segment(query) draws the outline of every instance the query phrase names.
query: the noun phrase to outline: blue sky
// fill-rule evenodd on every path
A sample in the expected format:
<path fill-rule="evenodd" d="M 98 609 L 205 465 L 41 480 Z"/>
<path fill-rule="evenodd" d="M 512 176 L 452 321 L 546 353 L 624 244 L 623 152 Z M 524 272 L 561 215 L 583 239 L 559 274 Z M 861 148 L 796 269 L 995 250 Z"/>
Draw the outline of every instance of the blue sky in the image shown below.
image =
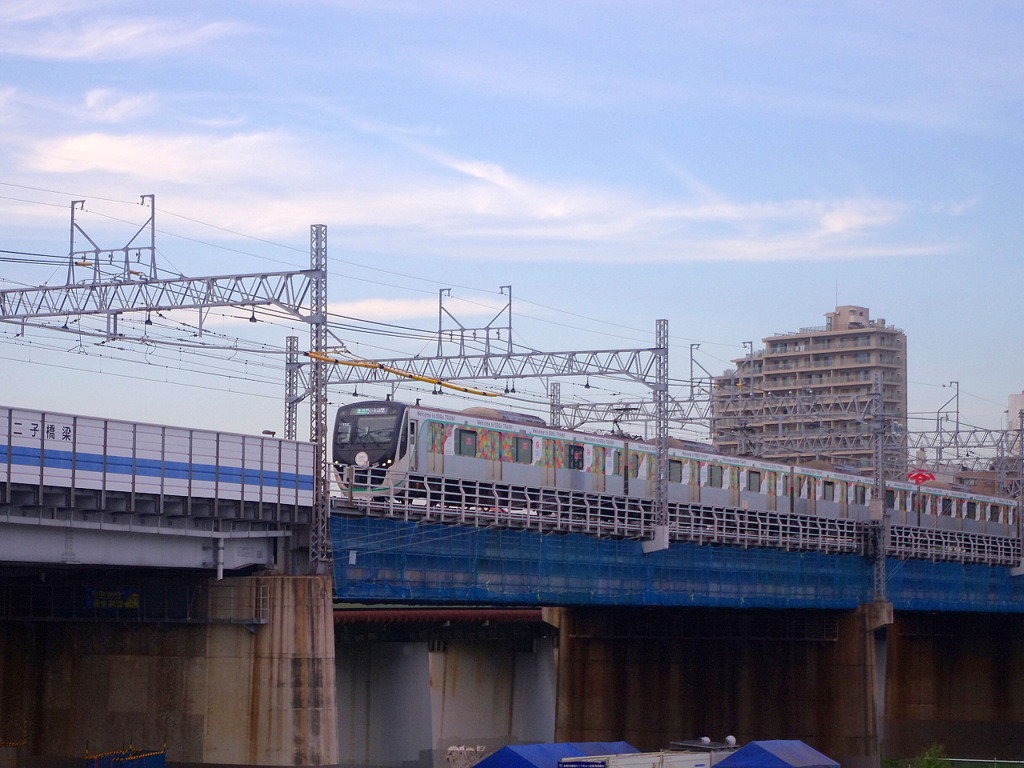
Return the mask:
<path fill-rule="evenodd" d="M 864 306 L 908 333 L 911 412 L 933 412 L 948 402 L 957 381 L 963 420 L 984 427 L 1003 427 L 1008 394 L 1024 389 L 1020 300 L 1024 277 L 1018 246 L 1024 179 L 1021 173 L 1024 5 L 1017 2 L 676 2 L 266 1 L 139 3 L 0 1 L 0 249 L 67 255 L 70 201 L 84 198 L 83 226 L 104 245 L 122 245 L 140 221 L 139 195 L 155 194 L 160 266 L 190 276 L 306 267 L 310 224 L 328 225 L 331 309 L 339 314 L 430 330 L 437 327 L 438 291 L 449 286 L 463 325 L 483 325 L 503 303 L 498 286 L 513 285 L 515 342 L 542 351 L 651 346 L 657 318 L 669 320 L 673 377 L 687 378 L 691 343 L 700 364 L 715 375 L 744 353 L 743 341 L 818 324 L 837 303 Z M 240 430 L 280 427 L 279 357 L 206 355 L 98 345 L 94 337 L 0 329 L 4 404 Z M 211 328 L 281 348 L 285 334 L 307 331 L 270 322 L 248 327 L 237 315 L 211 320 Z M 367 357 L 423 353 L 431 342 L 353 334 L 345 342 Z M 64 268 L 0 262 L 0 289 L 64 281 Z M 563 397 L 592 395 L 566 383 Z"/>

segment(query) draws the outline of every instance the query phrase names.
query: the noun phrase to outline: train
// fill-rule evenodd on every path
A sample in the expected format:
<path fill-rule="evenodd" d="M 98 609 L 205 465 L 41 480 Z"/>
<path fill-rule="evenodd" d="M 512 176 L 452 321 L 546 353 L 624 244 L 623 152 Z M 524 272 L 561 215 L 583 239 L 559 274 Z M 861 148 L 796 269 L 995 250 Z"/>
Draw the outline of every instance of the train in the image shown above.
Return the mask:
<path fill-rule="evenodd" d="M 338 408 L 332 434 L 332 461 L 342 494 L 354 499 L 400 498 L 411 501 L 439 494 L 455 503 L 461 487 L 467 483 L 478 489 L 503 488 L 505 500 L 544 513 L 543 500 L 555 492 L 574 498 L 614 498 L 650 502 L 657 484 L 657 453 L 653 441 L 550 427 L 540 417 L 483 407 L 457 411 L 387 400 L 358 402 Z M 729 455 L 672 440 L 667 459 L 667 496 L 669 504 L 686 504 L 868 522 L 875 490 L 872 478 L 846 472 Z M 1019 534 L 1016 501 L 952 488 L 940 484 L 907 482 L 886 482 L 885 505 L 891 524 L 1014 538 Z"/>

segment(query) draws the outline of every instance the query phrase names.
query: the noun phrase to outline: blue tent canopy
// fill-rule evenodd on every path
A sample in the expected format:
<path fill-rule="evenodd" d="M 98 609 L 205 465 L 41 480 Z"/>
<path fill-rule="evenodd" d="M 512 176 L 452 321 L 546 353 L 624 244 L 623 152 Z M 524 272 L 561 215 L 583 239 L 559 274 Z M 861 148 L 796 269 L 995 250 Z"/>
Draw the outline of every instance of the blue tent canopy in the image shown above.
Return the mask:
<path fill-rule="evenodd" d="M 768 740 L 751 742 L 717 763 L 715 768 L 839 768 L 839 763 L 831 759 L 799 740 Z"/>
<path fill-rule="evenodd" d="M 559 762 L 562 758 L 633 753 L 640 751 L 622 740 L 617 742 L 592 742 L 512 745 L 504 747 L 476 764 L 476 768 L 557 768 Z"/>

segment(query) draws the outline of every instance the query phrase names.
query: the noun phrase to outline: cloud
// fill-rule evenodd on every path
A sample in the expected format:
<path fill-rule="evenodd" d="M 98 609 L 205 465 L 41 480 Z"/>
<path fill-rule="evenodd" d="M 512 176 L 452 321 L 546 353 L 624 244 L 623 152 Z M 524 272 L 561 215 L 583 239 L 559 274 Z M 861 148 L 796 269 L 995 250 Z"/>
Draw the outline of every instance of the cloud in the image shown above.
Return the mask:
<path fill-rule="evenodd" d="M 598 263 L 645 262 L 835 260 L 949 252 L 950 246 L 886 241 L 894 228 L 921 211 L 907 202 L 867 197 L 736 200 L 682 171 L 675 171 L 687 187 L 675 194 L 645 195 L 594 184 L 529 177 L 488 159 L 461 157 L 402 135 L 391 147 L 335 139 L 329 149 L 295 133 L 281 130 L 243 133 L 85 133 L 30 140 L 22 155 L 25 168 L 33 174 L 88 175 L 90 184 L 119 189 L 145 182 L 145 190 L 171 194 L 180 201 L 175 212 L 185 217 L 265 238 L 290 237 L 314 221 L 342 231 L 346 248 L 371 253 L 417 253 L 479 260 L 533 262 L 546 260 Z M 100 114 L 127 115 L 136 103 L 103 89 L 92 92 L 89 102 Z M 394 162 L 394 147 L 413 155 Z M 195 227 L 184 225 L 194 238 Z"/>
<path fill-rule="evenodd" d="M 99 122 L 112 123 L 119 123 L 149 111 L 155 100 L 152 95 L 120 96 L 113 88 L 99 88 L 86 92 L 84 99 L 84 104 L 87 116 L 91 119 Z"/>
<path fill-rule="evenodd" d="M 6 88 L 0 88 L 0 120 L 4 119 L 5 116 L 9 109 L 17 90 L 13 87 L 8 87 Z"/>
<path fill-rule="evenodd" d="M 103 61 L 119 61 L 156 57 L 197 47 L 240 33 L 247 28 L 239 23 L 221 22 L 190 24 L 181 21 L 144 17 L 109 16 L 84 20 L 71 26 L 50 14 L 25 12 L 11 12 L 0 18 L 0 53 L 25 58 L 64 61 L 80 60 Z"/>
<path fill-rule="evenodd" d="M 269 180 L 292 175 L 286 171 L 294 160 L 290 137 L 283 133 L 257 132 L 223 136 L 195 134 L 170 135 L 137 133 L 127 134 L 90 133 L 39 140 L 29 147 L 26 165 L 32 171 L 60 174 L 103 173 L 144 178 L 149 182 L 173 182 L 190 185 L 213 183 L 246 183 L 258 178 Z"/>
<path fill-rule="evenodd" d="M 437 320 L 439 305 L 437 296 L 417 299 L 395 299 L 377 298 L 332 304 L 328 307 L 329 313 L 351 317 L 386 322 L 395 322 L 411 320 Z M 449 297 L 444 300 L 444 308 L 458 318 L 480 317 L 492 317 L 505 306 L 505 300 L 487 296 L 469 298 Z"/>

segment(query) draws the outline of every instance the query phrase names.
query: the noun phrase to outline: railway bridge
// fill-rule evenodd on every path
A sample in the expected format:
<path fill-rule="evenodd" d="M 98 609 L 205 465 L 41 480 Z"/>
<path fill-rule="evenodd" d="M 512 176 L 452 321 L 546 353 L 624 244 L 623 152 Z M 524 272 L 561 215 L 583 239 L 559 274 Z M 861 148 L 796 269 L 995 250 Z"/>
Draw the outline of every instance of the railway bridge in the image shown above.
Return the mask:
<path fill-rule="evenodd" d="M 479 489 L 466 485 L 464 503 L 418 501 L 333 499 L 331 509 L 332 574 L 309 574 L 309 524 L 312 501 L 312 445 L 300 442 L 0 408 L 0 764 L 65 765 L 85 749 L 167 745 L 171 763 L 234 765 L 444 766 L 448 747 L 488 750 L 511 742 L 625 740 L 644 750 L 694 736 L 803 739 L 847 765 L 871 765 L 942 742 L 960 757 L 1024 758 L 1024 588 L 1011 567 L 1020 561 L 1020 540 L 898 526 L 882 530 L 887 562 L 884 600 L 879 600 L 871 548 L 879 539 L 874 523 L 683 504 L 669 507 L 669 548 L 645 551 L 653 510 L 604 498 L 553 495 L 543 516 L 480 502 Z"/>

